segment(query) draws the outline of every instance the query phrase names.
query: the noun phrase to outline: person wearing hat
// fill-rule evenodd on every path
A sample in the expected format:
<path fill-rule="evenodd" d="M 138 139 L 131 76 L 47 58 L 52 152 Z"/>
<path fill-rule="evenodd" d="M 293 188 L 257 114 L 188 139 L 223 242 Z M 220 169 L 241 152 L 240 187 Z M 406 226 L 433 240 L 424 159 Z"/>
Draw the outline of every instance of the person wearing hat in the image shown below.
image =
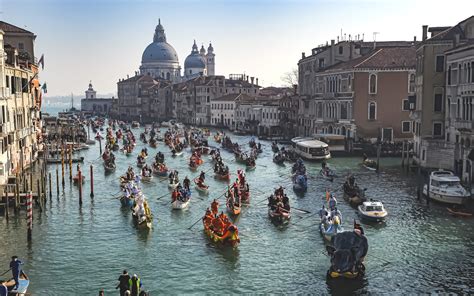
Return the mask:
<path fill-rule="evenodd" d="M 140 280 L 136 274 L 135 273 L 129 281 L 130 291 L 131 292 L 130 295 L 133 296 L 139 296 L 141 285 L 142 287 L 142 284 Z"/>
<path fill-rule="evenodd" d="M 12 256 L 12 259 L 10 263 L 10 269 L 12 270 L 12 274 L 13 278 L 15 281 L 15 285 L 12 290 L 16 290 L 19 286 L 19 278 L 21 271 L 21 266 L 23 263 L 22 261 L 18 260 L 18 257 L 16 256 Z"/>
<path fill-rule="evenodd" d="M 131 279 L 127 271 L 128 270 L 123 270 L 123 272 L 119 277 L 118 279 L 119 283 L 116 287 L 116 289 L 120 288 L 120 296 L 124 296 L 126 292 L 126 291 L 130 290 L 130 279 Z"/>

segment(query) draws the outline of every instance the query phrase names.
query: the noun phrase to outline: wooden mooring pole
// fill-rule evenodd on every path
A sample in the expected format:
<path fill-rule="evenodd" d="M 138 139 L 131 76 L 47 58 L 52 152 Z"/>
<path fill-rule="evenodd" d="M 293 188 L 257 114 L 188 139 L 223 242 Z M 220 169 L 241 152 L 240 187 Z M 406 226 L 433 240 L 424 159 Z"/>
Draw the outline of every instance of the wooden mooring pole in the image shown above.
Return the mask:
<path fill-rule="evenodd" d="M 381 147 L 381 143 L 378 143 L 377 150 L 377 156 L 376 171 L 378 174 L 380 166 L 380 161 Z"/>
<path fill-rule="evenodd" d="M 40 181 L 39 179 L 35 180 L 37 181 L 37 203 L 39 204 L 39 208 L 40 212 L 42 212 L 43 204 L 42 206 L 41 192 Z"/>
<path fill-rule="evenodd" d="M 78 178 L 79 194 L 79 205 L 82 205 L 82 174 L 80 168 L 78 171 Z"/>
<path fill-rule="evenodd" d="M 51 200 L 52 197 L 52 176 L 50 171 L 49 173 L 49 196 Z"/>
<path fill-rule="evenodd" d="M 90 186 L 91 190 L 90 197 L 93 198 L 94 196 L 94 185 L 93 170 L 93 166 L 91 163 L 90 168 Z"/>
<path fill-rule="evenodd" d="M 9 201 L 8 190 L 8 186 L 5 186 L 4 192 L 5 192 L 5 214 L 7 221 L 9 218 Z"/>
<path fill-rule="evenodd" d="M 64 158 L 64 146 L 62 146 L 61 151 L 61 158 L 62 174 L 62 185 L 64 189 L 65 183 L 64 177 L 65 173 L 65 170 L 64 165 L 65 167 Z"/>
<path fill-rule="evenodd" d="M 71 182 L 73 177 L 72 170 L 72 145 L 71 148 L 69 150 L 69 168 L 70 175 L 69 177 Z"/>
<path fill-rule="evenodd" d="M 56 187 L 57 195 L 59 198 L 59 175 L 58 168 L 56 168 Z"/>
<path fill-rule="evenodd" d="M 33 217 L 32 210 L 32 205 L 33 195 L 31 190 L 27 196 L 26 207 L 27 205 L 27 221 L 28 225 L 27 234 L 27 240 L 30 241 L 31 241 L 32 237 Z"/>

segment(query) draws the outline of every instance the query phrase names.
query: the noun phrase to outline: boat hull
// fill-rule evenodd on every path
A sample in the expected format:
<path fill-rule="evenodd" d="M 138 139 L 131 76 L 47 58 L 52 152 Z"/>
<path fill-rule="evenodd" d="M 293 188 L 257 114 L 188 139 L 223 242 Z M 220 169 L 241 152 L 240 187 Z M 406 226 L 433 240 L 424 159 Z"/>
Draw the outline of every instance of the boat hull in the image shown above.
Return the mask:
<path fill-rule="evenodd" d="M 172 203 L 172 208 L 175 210 L 182 210 L 187 208 L 189 204 L 190 200 L 189 198 L 186 202 L 185 200 L 184 202 L 177 199 L 173 202 Z"/>
<path fill-rule="evenodd" d="M 460 195 L 458 196 L 443 194 L 438 193 L 430 190 L 428 198 L 441 203 L 450 204 L 454 204 L 461 205 L 466 204 L 469 198 L 468 196 L 464 196 Z M 426 184 L 423 189 L 423 193 L 426 197 L 427 195 L 427 188 Z"/>

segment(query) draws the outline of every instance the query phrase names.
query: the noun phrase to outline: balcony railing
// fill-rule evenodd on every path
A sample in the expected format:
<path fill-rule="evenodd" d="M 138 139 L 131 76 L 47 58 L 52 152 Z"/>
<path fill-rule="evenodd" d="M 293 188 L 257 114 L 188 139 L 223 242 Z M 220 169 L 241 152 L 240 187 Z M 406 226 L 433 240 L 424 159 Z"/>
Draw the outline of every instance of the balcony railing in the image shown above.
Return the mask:
<path fill-rule="evenodd" d="M 463 129 L 472 130 L 474 125 L 472 120 L 463 120 L 457 119 L 452 122 L 454 127 L 457 129 Z"/>

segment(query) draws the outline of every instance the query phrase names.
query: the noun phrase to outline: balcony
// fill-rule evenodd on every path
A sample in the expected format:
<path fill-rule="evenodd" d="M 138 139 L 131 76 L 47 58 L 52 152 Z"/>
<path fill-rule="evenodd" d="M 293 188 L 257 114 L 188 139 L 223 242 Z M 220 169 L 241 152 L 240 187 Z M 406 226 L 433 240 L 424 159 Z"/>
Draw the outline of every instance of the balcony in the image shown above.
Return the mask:
<path fill-rule="evenodd" d="M 323 118 L 323 122 L 326 123 L 336 123 L 338 120 L 335 118 Z"/>
<path fill-rule="evenodd" d="M 473 130 L 474 122 L 470 120 L 465 120 L 457 119 L 452 122 L 452 123 L 455 128 L 459 130 L 469 130 L 469 131 Z"/>

